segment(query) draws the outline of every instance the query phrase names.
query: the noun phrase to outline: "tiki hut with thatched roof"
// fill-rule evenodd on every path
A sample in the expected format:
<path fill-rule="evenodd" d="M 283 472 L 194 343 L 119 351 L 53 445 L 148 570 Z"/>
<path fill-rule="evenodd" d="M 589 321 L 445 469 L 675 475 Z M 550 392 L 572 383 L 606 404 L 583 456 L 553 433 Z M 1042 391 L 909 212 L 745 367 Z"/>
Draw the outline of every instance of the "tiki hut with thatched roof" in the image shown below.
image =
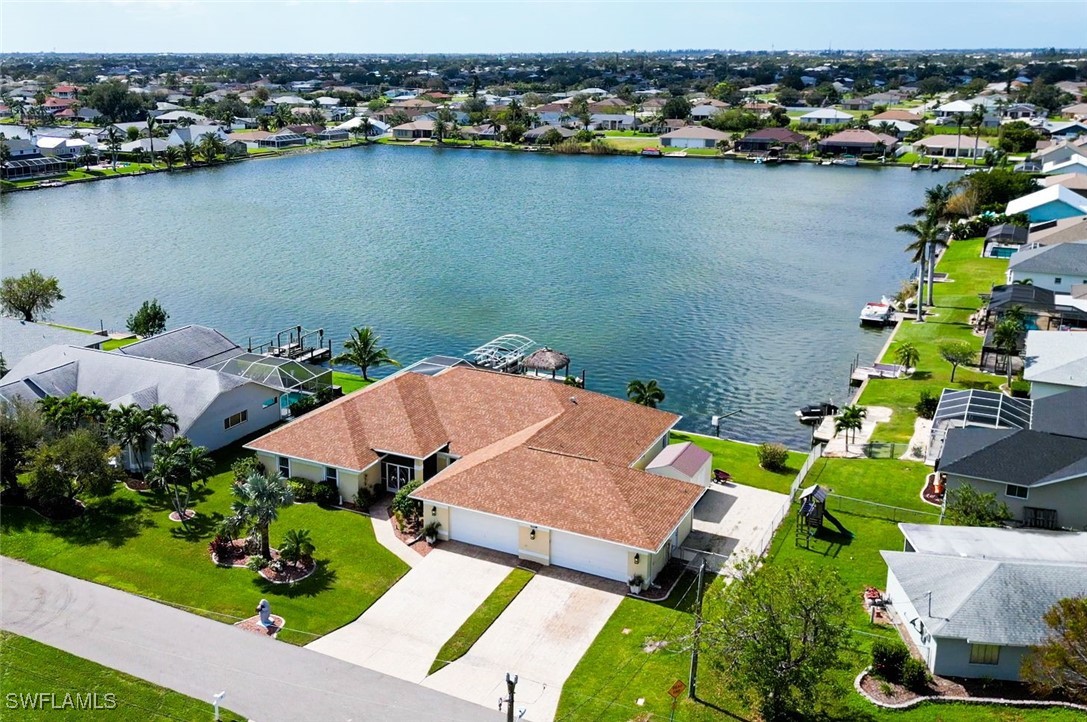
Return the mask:
<path fill-rule="evenodd" d="M 551 371 L 552 378 L 556 378 L 557 370 L 563 369 L 565 377 L 569 369 L 570 358 L 564 353 L 544 347 L 533 352 L 522 361 L 522 367 L 536 372 L 545 371 Z"/>

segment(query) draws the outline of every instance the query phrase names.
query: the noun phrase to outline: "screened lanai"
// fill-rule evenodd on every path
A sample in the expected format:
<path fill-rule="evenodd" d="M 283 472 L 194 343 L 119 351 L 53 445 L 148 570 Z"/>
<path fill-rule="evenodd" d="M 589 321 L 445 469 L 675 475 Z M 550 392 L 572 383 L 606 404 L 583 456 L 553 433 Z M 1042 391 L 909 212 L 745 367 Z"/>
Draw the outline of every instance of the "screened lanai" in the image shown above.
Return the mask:
<path fill-rule="evenodd" d="M 288 391 L 301 391 L 313 393 L 332 385 L 332 373 L 330 369 L 302 363 L 286 358 L 274 357 L 253 353 L 243 353 L 211 367 L 215 370 L 239 376 Z"/>
<path fill-rule="evenodd" d="M 933 420 L 926 460 L 932 462 L 940 457 L 948 429 L 970 426 L 1004 429 L 1027 429 L 1031 428 L 1032 402 L 1028 399 L 1011 397 L 999 392 L 974 389 L 958 390 L 945 389 L 940 398 Z"/>

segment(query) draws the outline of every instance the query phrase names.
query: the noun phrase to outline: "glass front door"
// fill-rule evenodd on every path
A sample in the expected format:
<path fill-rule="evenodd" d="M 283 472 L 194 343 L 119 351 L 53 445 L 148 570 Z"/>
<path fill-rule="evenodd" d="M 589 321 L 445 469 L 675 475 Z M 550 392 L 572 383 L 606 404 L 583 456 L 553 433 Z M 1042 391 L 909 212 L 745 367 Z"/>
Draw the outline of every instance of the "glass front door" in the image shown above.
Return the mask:
<path fill-rule="evenodd" d="M 414 468 L 407 466 L 386 462 L 384 466 L 386 489 L 391 492 L 397 492 L 401 487 L 410 483 L 414 475 Z"/>

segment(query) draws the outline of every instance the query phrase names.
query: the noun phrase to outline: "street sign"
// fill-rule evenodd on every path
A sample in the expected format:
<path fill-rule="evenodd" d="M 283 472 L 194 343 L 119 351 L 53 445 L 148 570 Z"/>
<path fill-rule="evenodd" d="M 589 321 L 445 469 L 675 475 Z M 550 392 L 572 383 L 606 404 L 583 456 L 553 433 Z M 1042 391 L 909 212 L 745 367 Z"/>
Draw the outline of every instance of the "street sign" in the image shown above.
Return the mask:
<path fill-rule="evenodd" d="M 686 689 L 686 684 L 679 680 L 677 680 L 672 686 L 669 690 L 668 693 L 672 698 L 677 699 L 681 696 Z"/>

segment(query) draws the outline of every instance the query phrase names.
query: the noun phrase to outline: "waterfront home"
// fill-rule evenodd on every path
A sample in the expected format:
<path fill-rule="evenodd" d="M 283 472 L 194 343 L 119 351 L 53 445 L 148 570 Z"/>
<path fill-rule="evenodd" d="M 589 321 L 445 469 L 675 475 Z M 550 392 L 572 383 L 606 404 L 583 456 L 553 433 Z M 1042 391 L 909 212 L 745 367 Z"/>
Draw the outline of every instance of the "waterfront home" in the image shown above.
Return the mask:
<path fill-rule="evenodd" d="M 91 348 L 99 348 L 101 344 L 108 340 L 107 336 L 75 331 L 47 324 L 31 322 L 0 315 L 0 351 L 8 367 L 13 367 L 31 354 L 54 345 L 70 345 Z"/>
<path fill-rule="evenodd" d="M 1030 221 L 1034 223 L 1078 216 L 1087 215 L 1087 199 L 1071 190 L 1062 186 L 1057 185 L 1044 188 L 1035 192 L 1011 201 L 1006 206 L 1006 214 L 1011 215 L 1025 213 Z"/>
<path fill-rule="evenodd" d="M 1031 330 L 1027 333 L 1025 347 L 1024 380 L 1031 382 L 1031 399 L 1040 399 L 1064 393 L 1070 390 L 1087 388 L 1087 333 L 1080 332 Z M 1080 416 L 1087 416 L 1087 406 L 1079 406 Z"/>
<path fill-rule="evenodd" d="M 1059 162 L 1046 162 L 1041 167 L 1041 171 L 1047 175 L 1063 175 L 1072 174 L 1087 175 L 1087 156 L 1081 155 L 1073 155 L 1067 160 Z"/>
<path fill-rule="evenodd" d="M 418 119 L 392 128 L 392 134 L 395 140 L 408 140 L 424 138 L 431 138 L 433 134 L 435 126 L 435 121 L 427 119 Z"/>
<path fill-rule="evenodd" d="M 368 136 L 372 138 L 380 136 L 386 133 L 390 130 L 390 126 L 383 122 L 374 118 L 370 118 Z M 336 126 L 335 129 L 344 130 L 352 132 L 357 128 L 361 127 L 363 123 L 363 116 L 352 118 Z"/>
<path fill-rule="evenodd" d="M 183 120 L 192 125 L 206 126 L 209 122 L 208 118 L 202 115 L 188 111 L 182 110 L 177 110 L 164 113 L 156 117 L 156 121 L 163 126 L 176 126 Z"/>
<path fill-rule="evenodd" d="M 260 147 L 260 141 L 273 135 L 271 131 L 251 130 L 239 131 L 233 132 L 228 136 L 232 141 L 245 143 L 247 149 L 254 149 Z"/>
<path fill-rule="evenodd" d="M 6 138 L 0 142 L 8 151 L 9 158 L 13 159 L 42 157 L 39 148 L 33 139 L 15 138 Z"/>
<path fill-rule="evenodd" d="M 163 152 L 170 145 L 166 139 L 158 138 L 140 138 L 139 140 L 123 143 L 120 147 L 121 152 L 126 153 L 131 153 L 139 150 L 148 153 L 153 153 L 157 155 Z"/>
<path fill-rule="evenodd" d="M 1007 283 L 1028 283 L 1060 293 L 1070 293 L 1074 285 L 1087 284 L 1087 239 L 1073 242 L 1022 249 L 1011 255 L 1006 273 Z"/>
<path fill-rule="evenodd" d="M 541 125 L 526 132 L 523 137 L 526 142 L 531 143 L 537 143 L 541 138 L 552 130 L 559 134 L 563 140 L 575 136 L 575 131 L 559 125 Z"/>
<path fill-rule="evenodd" d="M 926 137 L 913 143 L 915 151 L 924 156 L 940 158 L 948 157 L 957 158 L 974 158 L 975 154 L 979 158 L 992 148 L 984 139 L 970 137 L 965 134 L 961 136 L 948 134 L 943 134 Z"/>
<path fill-rule="evenodd" d="M 207 134 L 211 134 L 216 136 L 225 143 L 230 137 L 222 126 L 193 124 L 188 126 L 177 126 L 171 130 L 166 140 L 168 146 L 180 146 L 187 142 L 195 144 L 199 144 L 203 136 Z"/>
<path fill-rule="evenodd" d="M 895 137 L 863 129 L 846 129 L 817 142 L 821 154 L 857 154 L 884 153 L 893 151 L 899 142 Z"/>
<path fill-rule="evenodd" d="M 279 399 L 282 389 L 218 371 L 68 345 L 54 345 L 25 357 L 0 380 L 0 397 L 10 401 L 17 398 L 32 402 L 48 396 L 61 397 L 76 393 L 97 398 L 113 406 L 136 404 L 143 408 L 165 403 L 178 416 L 179 434 L 190 438 L 195 445 L 218 449 L 279 421 L 281 417 Z"/>
<path fill-rule="evenodd" d="M 14 181 L 48 177 L 48 176 L 65 175 L 68 171 L 68 161 L 59 158 L 35 156 L 9 160 L 0 165 L 0 178 L 7 181 Z"/>
<path fill-rule="evenodd" d="M 424 521 L 440 523 L 439 537 L 496 550 L 538 563 L 564 567 L 623 582 L 638 574 L 650 582 L 691 532 L 694 506 L 708 486 L 709 455 L 700 449 L 678 455 L 668 447 L 668 436 L 679 416 L 547 380 L 456 366 L 429 375 L 406 370 L 314 411 L 245 445 L 268 467 L 289 475 L 336 484 L 344 500 L 363 490 L 396 491 L 415 479 L 424 483 L 410 495 L 422 502 Z"/>
<path fill-rule="evenodd" d="M 920 125 L 924 120 L 923 116 L 905 110 L 895 109 L 890 109 L 881 113 L 871 116 L 870 120 L 875 122 L 886 121 L 904 121 L 916 125 Z"/>
<path fill-rule="evenodd" d="M 347 141 L 350 137 L 350 133 L 346 130 L 335 128 L 321 130 L 316 133 L 315 137 L 318 141 L 333 142 Z"/>
<path fill-rule="evenodd" d="M 729 134 L 706 127 L 700 126 L 685 126 L 659 136 L 659 141 L 662 146 L 673 148 L 715 148 L 718 142 L 729 140 Z"/>
<path fill-rule="evenodd" d="M 305 124 L 292 124 L 285 126 L 285 128 L 297 134 L 305 136 L 315 136 L 326 129 L 323 125 Z"/>
<path fill-rule="evenodd" d="M 880 128 L 885 124 L 892 126 L 895 130 L 895 134 L 900 138 L 917 129 L 919 126 L 910 122 L 902 120 L 889 120 L 877 121 L 873 120 L 868 123 L 869 128 L 874 130 Z"/>
<path fill-rule="evenodd" d="M 1017 251 L 1027 242 L 1029 231 L 1027 227 L 1006 223 L 990 226 L 986 234 L 982 253 L 982 257 L 1007 258 Z"/>
<path fill-rule="evenodd" d="M 258 147 L 267 148 L 281 148 L 304 145 L 308 142 L 306 138 L 286 128 L 284 128 L 258 140 L 257 143 Z"/>
<path fill-rule="evenodd" d="M 958 116 L 968 116 L 974 112 L 975 103 L 965 100 L 956 100 L 938 106 L 935 110 L 936 118 L 954 118 Z"/>
<path fill-rule="evenodd" d="M 413 98 L 409 99 L 395 101 L 385 108 L 374 112 L 372 116 L 379 120 L 386 122 L 394 116 L 398 114 L 402 114 L 410 119 L 415 119 L 422 115 L 436 111 L 439 106 L 435 103 L 418 98 Z"/>
<path fill-rule="evenodd" d="M 847 113 L 831 108 L 820 108 L 799 117 L 797 121 L 802 124 L 821 125 L 837 125 L 849 123 L 853 120 L 853 116 Z"/>
<path fill-rule="evenodd" d="M 1052 167 L 1076 158 L 1087 156 L 1087 148 L 1068 141 L 1062 141 L 1042 148 L 1031 155 L 1031 159 L 1044 167 L 1048 166 Z"/>
<path fill-rule="evenodd" d="M 637 119 L 635 116 L 626 114 L 593 114 L 590 118 L 590 129 L 595 130 L 629 131 L 634 129 L 637 123 Z"/>
<path fill-rule="evenodd" d="M 1087 158 L 1085 161 L 1082 172 L 1069 172 L 1046 176 L 1038 180 L 1041 186 L 1046 187 L 1057 185 L 1063 186 L 1083 196 L 1087 197 Z"/>
<path fill-rule="evenodd" d="M 791 145 L 799 146 L 803 150 L 807 148 L 809 141 L 807 136 L 793 131 L 787 128 L 770 127 L 752 131 L 736 142 L 736 150 L 743 152 L 764 152 L 775 146 L 787 147 Z"/>
<path fill-rule="evenodd" d="M 55 157 L 70 160 L 76 157 L 86 148 L 94 149 L 92 145 L 85 140 L 77 138 L 55 137 L 45 136 L 36 138 L 36 143 L 39 153 L 44 157 Z"/>
<path fill-rule="evenodd" d="M 982 326 L 988 329 L 982 352 L 983 367 L 987 354 L 1004 355 L 996 348 L 992 338 L 992 327 L 1009 312 L 1017 308 L 1025 313 L 1027 328 L 1048 330 L 1072 328 L 1087 329 L 1087 300 L 1079 294 L 1079 289 L 1074 286 L 1072 294 L 1058 294 L 1052 290 L 1030 284 L 1009 284 L 993 287 L 986 305 L 982 313 Z"/>
<path fill-rule="evenodd" d="M 1087 594 L 1087 534 L 1023 529 L 1006 529 L 902 524 L 906 551 L 881 551 L 888 568 L 886 599 L 895 618 L 934 675 L 980 679 L 1019 680 L 1023 660 L 1031 645 L 1039 644 L 1051 632 L 1042 617 L 1059 599 Z"/>

